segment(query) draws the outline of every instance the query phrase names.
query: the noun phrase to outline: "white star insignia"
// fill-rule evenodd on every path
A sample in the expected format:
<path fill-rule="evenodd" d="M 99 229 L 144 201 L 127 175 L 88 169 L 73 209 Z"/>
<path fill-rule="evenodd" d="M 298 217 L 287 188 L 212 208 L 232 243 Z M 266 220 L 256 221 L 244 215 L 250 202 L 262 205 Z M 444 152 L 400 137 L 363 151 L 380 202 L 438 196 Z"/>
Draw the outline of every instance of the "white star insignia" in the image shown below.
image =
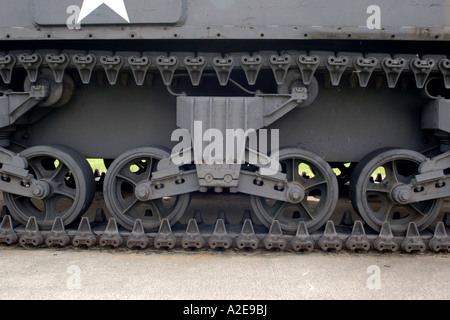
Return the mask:
<path fill-rule="evenodd" d="M 77 23 L 79 23 L 96 9 L 103 4 L 105 4 L 113 10 L 125 20 L 130 23 L 126 7 L 125 8 L 124 0 L 83 0 L 83 3 Z"/>

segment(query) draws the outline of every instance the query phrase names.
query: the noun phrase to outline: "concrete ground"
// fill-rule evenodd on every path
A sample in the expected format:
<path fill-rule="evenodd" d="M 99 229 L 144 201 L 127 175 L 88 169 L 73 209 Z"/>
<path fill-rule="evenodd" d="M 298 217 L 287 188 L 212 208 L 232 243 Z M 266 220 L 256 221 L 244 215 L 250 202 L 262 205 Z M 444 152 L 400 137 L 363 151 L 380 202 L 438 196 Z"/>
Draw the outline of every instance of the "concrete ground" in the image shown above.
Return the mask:
<path fill-rule="evenodd" d="M 345 251 L 338 253 L 315 252 L 311 253 L 271 252 L 260 250 L 250 252 L 237 250 L 215 251 L 208 249 L 196 251 L 174 250 L 170 251 L 150 249 L 140 250 L 94 248 L 82 249 L 71 247 L 60 249 L 9 247 L 0 245 L 0 268 L 2 272 L 0 279 L 0 299 L 130 299 L 225 300 L 234 299 L 239 300 L 368 299 L 450 299 L 450 254 L 368 253 L 353 253 Z"/>

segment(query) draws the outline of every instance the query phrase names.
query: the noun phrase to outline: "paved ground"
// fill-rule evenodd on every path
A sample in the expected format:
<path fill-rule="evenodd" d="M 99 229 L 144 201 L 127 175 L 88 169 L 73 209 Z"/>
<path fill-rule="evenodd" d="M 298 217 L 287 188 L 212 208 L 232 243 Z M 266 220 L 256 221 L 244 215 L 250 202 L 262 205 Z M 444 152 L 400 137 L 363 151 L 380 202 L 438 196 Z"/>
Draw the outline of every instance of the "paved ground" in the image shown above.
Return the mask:
<path fill-rule="evenodd" d="M 450 254 L 383 254 L 379 253 L 357 254 L 348 252 L 334 253 L 315 252 L 308 254 L 269 252 L 261 250 L 254 252 L 244 252 L 232 250 L 221 252 L 206 250 L 188 252 L 181 250 L 170 251 L 140 250 L 79 249 L 70 247 L 63 249 L 25 249 L 21 247 L 0 246 L 0 268 L 2 272 L 0 279 L 0 299 L 181 299 L 196 300 L 211 299 L 215 300 L 292 299 L 296 300 L 309 299 L 450 299 Z"/>

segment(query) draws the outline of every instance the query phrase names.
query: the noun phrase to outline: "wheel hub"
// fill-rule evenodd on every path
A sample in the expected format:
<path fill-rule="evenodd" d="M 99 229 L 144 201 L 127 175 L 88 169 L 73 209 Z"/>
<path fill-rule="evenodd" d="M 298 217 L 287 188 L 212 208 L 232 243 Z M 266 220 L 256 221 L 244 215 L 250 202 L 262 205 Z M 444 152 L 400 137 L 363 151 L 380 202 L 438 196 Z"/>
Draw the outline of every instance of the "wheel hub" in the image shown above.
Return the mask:
<path fill-rule="evenodd" d="M 303 200 L 305 196 L 305 192 L 303 188 L 299 186 L 295 185 L 296 186 L 293 186 L 288 189 L 287 196 L 290 202 L 294 203 L 298 203 L 302 201 Z"/>
<path fill-rule="evenodd" d="M 136 186 L 135 193 L 136 196 L 139 201 L 146 201 L 150 199 L 152 195 L 152 190 L 149 182 L 143 182 L 141 183 L 140 183 Z"/>
<path fill-rule="evenodd" d="M 44 181 L 39 181 L 38 183 L 32 186 L 32 191 L 31 189 L 32 194 L 35 198 L 40 200 L 44 199 L 50 195 L 51 193 L 51 189 L 50 184 Z"/>
<path fill-rule="evenodd" d="M 413 194 L 410 188 L 406 185 L 401 185 L 394 187 L 391 193 L 391 196 L 394 201 L 399 204 L 405 204 L 409 203 L 413 196 Z"/>

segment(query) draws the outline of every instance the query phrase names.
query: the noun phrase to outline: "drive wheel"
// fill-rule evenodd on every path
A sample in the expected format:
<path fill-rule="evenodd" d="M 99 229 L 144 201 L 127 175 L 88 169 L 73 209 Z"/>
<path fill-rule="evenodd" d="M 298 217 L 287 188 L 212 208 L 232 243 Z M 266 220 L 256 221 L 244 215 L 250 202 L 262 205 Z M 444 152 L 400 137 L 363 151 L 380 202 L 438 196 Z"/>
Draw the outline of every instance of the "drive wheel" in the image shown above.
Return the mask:
<path fill-rule="evenodd" d="M 336 176 L 331 167 L 321 158 L 313 153 L 296 148 L 286 148 L 280 150 L 279 161 L 281 165 L 281 171 L 286 174 L 288 182 L 299 185 L 305 192 L 305 197 L 301 202 L 296 204 L 257 196 L 251 196 L 251 202 L 252 208 L 258 218 L 266 227 L 270 227 L 273 220 L 278 220 L 283 231 L 291 233 L 296 231 L 300 222 L 304 220 L 309 232 L 315 231 L 325 224 L 332 214 L 335 208 L 338 198 L 338 185 Z"/>
<path fill-rule="evenodd" d="M 69 225 L 74 220 L 88 209 L 92 201 L 95 191 L 95 186 L 94 177 L 92 169 L 84 157 L 76 151 L 66 146 L 61 146 L 40 146 L 32 147 L 23 151 L 20 155 L 27 159 L 29 172 L 38 180 L 42 180 L 48 183 L 50 187 L 50 193 L 45 199 L 41 200 L 35 199 L 4 192 L 4 198 L 5 202 L 13 218 L 25 225 L 31 216 L 35 217 L 40 228 L 46 230 L 51 228 L 56 218 L 61 217 L 65 226 Z"/>
<path fill-rule="evenodd" d="M 401 204 L 396 202 L 392 199 L 391 192 L 396 185 L 403 184 L 408 184 L 418 172 L 419 165 L 427 158 L 419 153 L 414 151 L 401 149 L 384 148 L 371 153 L 361 160 L 356 167 L 352 175 L 350 182 L 350 193 L 353 206 L 357 212 L 369 226 L 376 231 L 380 230 L 382 225 L 385 221 L 389 221 L 393 233 L 400 234 L 404 234 L 407 230 L 410 222 L 415 222 L 419 230 L 423 230 L 435 220 L 438 216 L 443 203 L 443 199 L 435 199 L 413 203 Z"/>
<path fill-rule="evenodd" d="M 141 182 L 147 181 L 151 180 L 152 173 L 156 171 L 158 162 L 162 159 L 170 157 L 170 153 L 159 148 L 149 147 L 144 147 L 131 150 L 118 157 L 110 166 L 105 178 L 104 185 L 104 197 L 107 208 L 111 215 L 116 219 L 119 224 L 131 231 L 136 220 L 140 218 L 146 232 L 159 229 L 162 219 L 168 219 L 171 225 L 175 224 L 182 216 L 188 207 L 190 200 L 190 194 L 186 194 L 147 201 L 140 201 L 135 195 L 135 188 Z"/>

